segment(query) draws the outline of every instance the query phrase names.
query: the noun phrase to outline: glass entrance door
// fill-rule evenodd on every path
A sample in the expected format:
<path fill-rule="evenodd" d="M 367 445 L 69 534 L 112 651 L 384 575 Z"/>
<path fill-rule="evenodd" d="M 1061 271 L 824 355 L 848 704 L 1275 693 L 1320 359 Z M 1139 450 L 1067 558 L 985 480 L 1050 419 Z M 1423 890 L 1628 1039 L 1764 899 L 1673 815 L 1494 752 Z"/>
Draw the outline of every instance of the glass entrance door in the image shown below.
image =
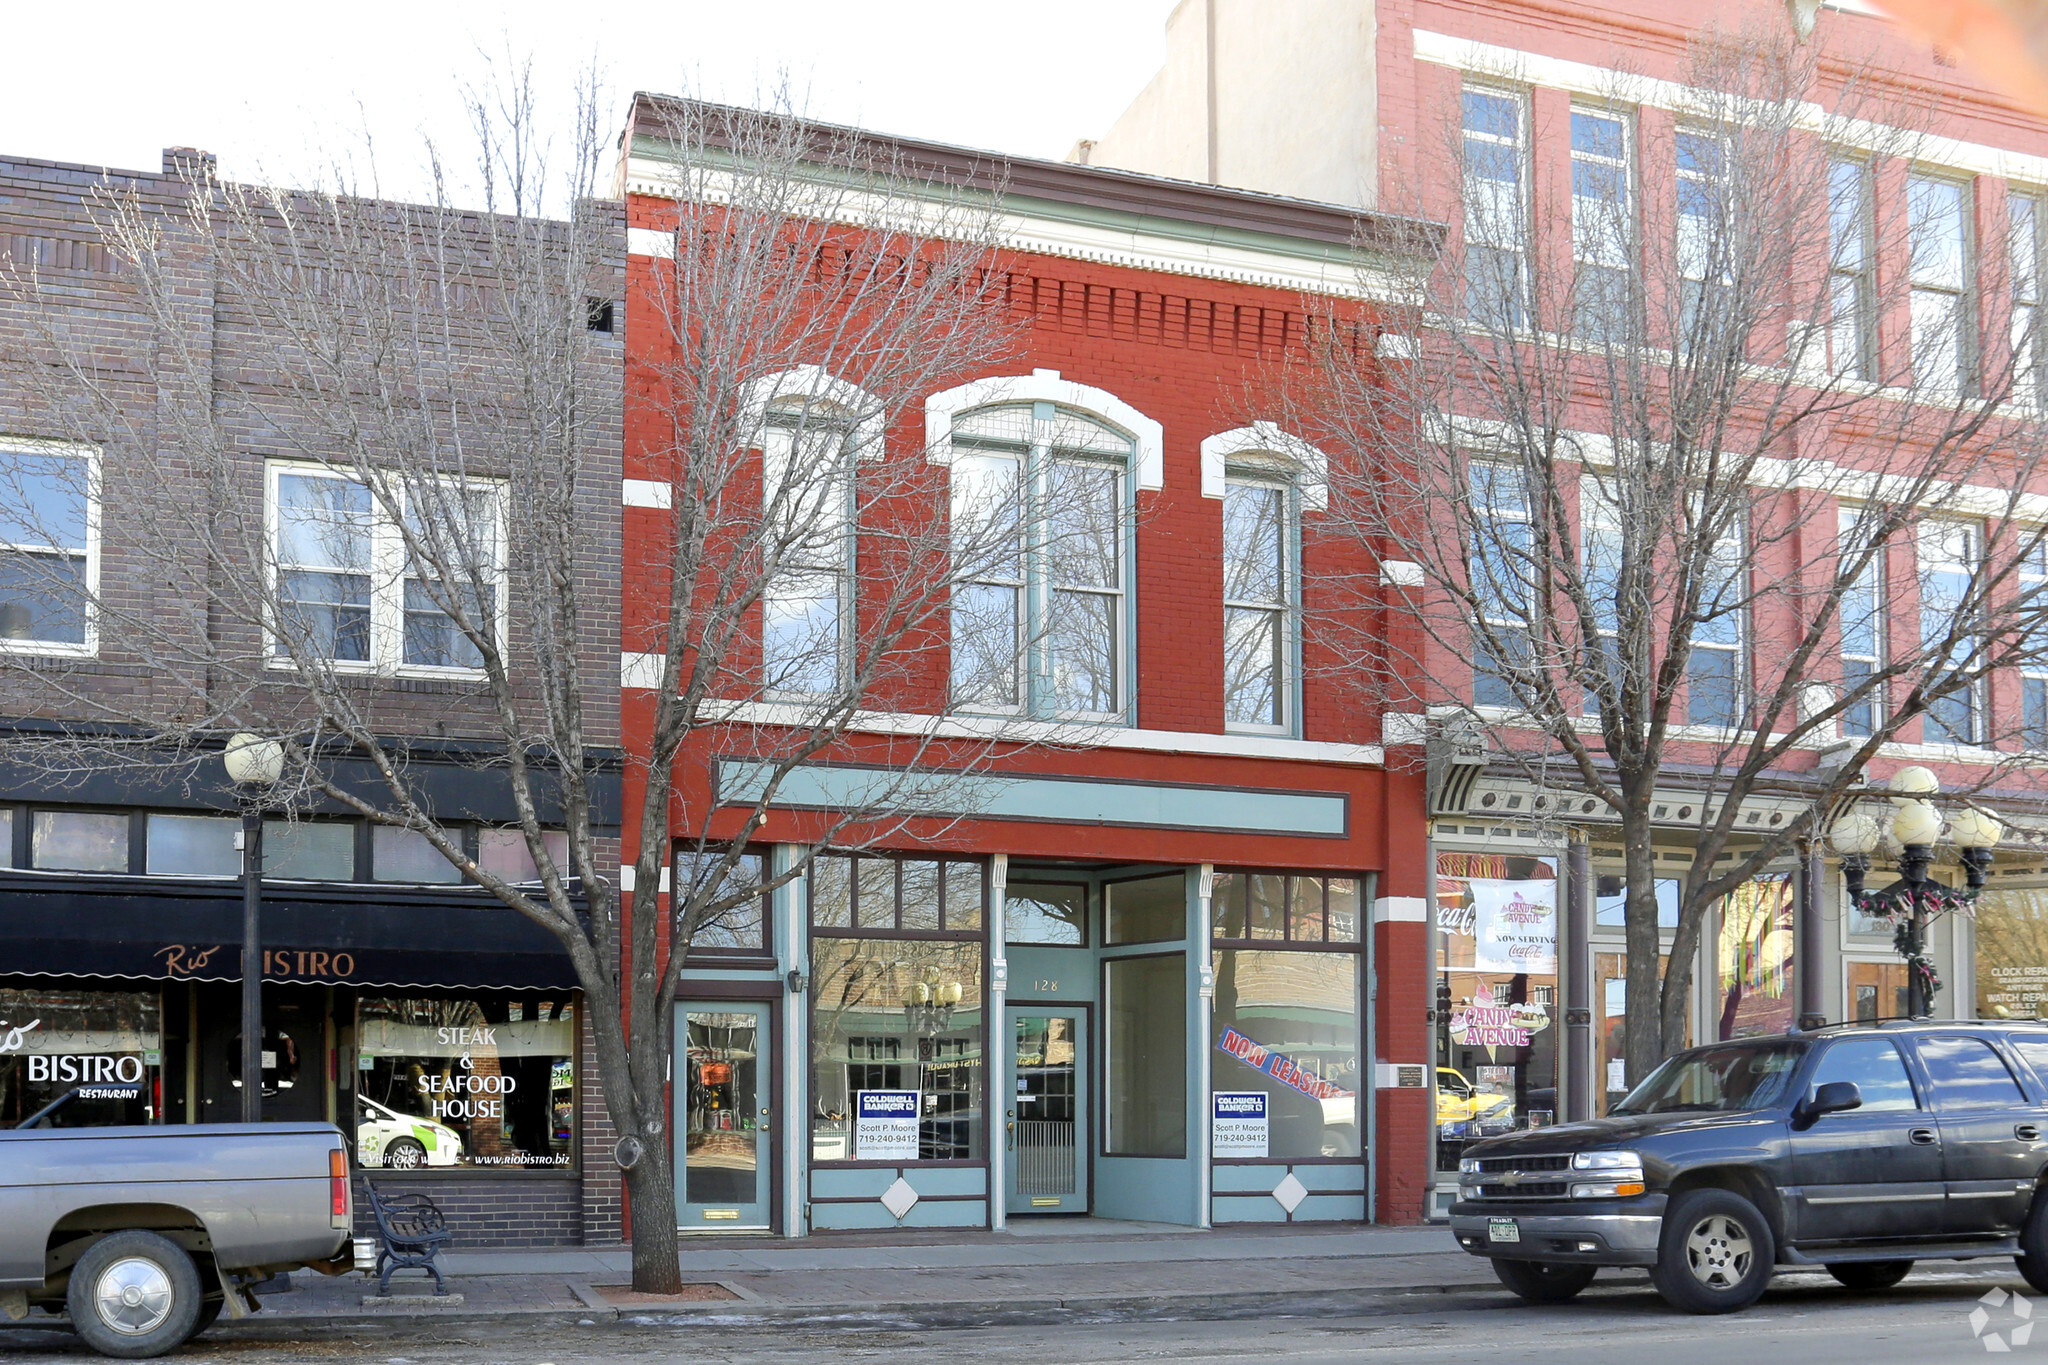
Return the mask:
<path fill-rule="evenodd" d="M 770 1010 L 766 1004 L 722 1003 L 716 1006 L 680 1005 L 677 1050 L 683 1057 L 675 1093 L 680 1148 L 678 1166 L 678 1225 L 684 1231 L 759 1230 L 769 1228 L 770 1112 L 767 1103 Z"/>
<path fill-rule="evenodd" d="M 1013 1088 L 1005 1118 L 1007 1150 L 1007 1209 L 1012 1213 L 1088 1212 L 1089 1204 L 1087 1172 L 1088 1097 L 1086 1091 L 1086 1013 L 1078 1010 L 1019 1009 L 1011 1012 Z"/>

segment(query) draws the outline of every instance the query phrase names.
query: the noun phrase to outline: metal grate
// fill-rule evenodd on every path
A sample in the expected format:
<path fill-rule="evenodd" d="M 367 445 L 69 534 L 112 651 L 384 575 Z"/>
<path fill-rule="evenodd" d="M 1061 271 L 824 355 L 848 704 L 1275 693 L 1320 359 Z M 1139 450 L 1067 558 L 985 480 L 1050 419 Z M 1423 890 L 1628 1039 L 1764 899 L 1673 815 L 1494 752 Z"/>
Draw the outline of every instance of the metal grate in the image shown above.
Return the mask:
<path fill-rule="evenodd" d="M 1076 1192 L 1075 1125 L 1074 1121 L 1021 1121 L 1016 1122 L 1016 1180 L 1021 1195 L 1063 1195 Z"/>
<path fill-rule="evenodd" d="M 1481 1174 L 1496 1174 L 1509 1171 L 1533 1172 L 1556 1171 L 1569 1169 L 1570 1157 L 1565 1155 L 1551 1156 L 1521 1156 L 1481 1159 L 1479 1165 Z"/>

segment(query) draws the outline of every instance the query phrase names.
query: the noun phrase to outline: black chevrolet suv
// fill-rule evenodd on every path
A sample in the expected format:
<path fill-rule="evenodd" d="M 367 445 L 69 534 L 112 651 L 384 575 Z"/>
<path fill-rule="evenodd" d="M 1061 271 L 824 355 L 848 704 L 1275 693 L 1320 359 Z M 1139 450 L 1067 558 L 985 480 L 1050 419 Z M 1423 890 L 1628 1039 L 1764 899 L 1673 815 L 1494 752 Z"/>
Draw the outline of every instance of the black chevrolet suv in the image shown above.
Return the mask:
<path fill-rule="evenodd" d="M 1666 1302 L 1697 1314 L 1733 1311 L 1754 1302 L 1778 1266 L 1822 1266 L 1851 1289 L 1885 1289 L 1905 1277 L 1915 1260 L 2014 1256 L 2027 1282 L 2048 1293 L 2048 1025 L 1918 1021 L 1827 1029 L 1704 1046 L 1671 1056 L 1604 1119 L 1533 1129 L 1467 1146 L 1451 1226 L 1464 1249 L 1490 1259 L 1503 1284 L 1530 1302 L 1561 1303 L 1587 1286 L 1600 1266 L 1645 1266 Z"/>

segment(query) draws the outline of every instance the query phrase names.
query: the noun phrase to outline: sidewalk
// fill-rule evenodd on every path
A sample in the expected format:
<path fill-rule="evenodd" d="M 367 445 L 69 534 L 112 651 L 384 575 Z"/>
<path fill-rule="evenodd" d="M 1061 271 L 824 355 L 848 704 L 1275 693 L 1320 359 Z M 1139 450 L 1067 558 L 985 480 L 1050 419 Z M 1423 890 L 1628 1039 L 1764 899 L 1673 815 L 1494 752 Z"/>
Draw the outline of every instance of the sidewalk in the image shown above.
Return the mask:
<path fill-rule="evenodd" d="M 392 1301 L 377 1302 L 374 1280 L 355 1274 L 331 1279 L 298 1273 L 292 1292 L 268 1297 L 256 1322 L 303 1325 L 412 1316 L 442 1319 L 540 1313 L 600 1321 L 644 1315 L 701 1315 L 729 1322 L 752 1317 L 881 1314 L 950 1323 L 1053 1310 L 1251 1308 L 1263 1303 L 1284 1312 L 1288 1302 L 1496 1287 L 1490 1267 L 1454 1247 L 1445 1228 L 1274 1227 L 1204 1231 L 1174 1226 L 1044 1218 L 1003 1232 L 831 1234 L 795 1241 L 767 1238 L 685 1242 L 679 1260 L 693 1300 L 615 1302 L 604 1290 L 630 1284 L 631 1253 L 625 1248 L 449 1253 L 441 1257 L 456 1302 L 434 1300 L 430 1280 L 413 1271 L 394 1277 Z"/>

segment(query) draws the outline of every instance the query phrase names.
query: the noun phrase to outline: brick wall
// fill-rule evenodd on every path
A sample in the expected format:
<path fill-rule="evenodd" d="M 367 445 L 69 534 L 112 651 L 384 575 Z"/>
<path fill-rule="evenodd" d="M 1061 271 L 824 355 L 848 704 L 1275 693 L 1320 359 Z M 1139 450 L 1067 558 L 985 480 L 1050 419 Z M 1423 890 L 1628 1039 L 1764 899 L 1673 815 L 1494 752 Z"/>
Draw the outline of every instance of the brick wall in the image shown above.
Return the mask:
<path fill-rule="evenodd" d="M 383 1194 L 419 1193 L 427 1195 L 443 1211 L 455 1236 L 449 1247 L 451 1251 L 580 1245 L 584 1243 L 582 1180 L 579 1176 L 551 1173 L 485 1174 L 394 1178 L 380 1173 L 375 1181 Z M 366 1174 L 358 1171 L 355 1179 L 356 1235 L 375 1235 L 376 1228 L 366 1189 Z M 590 1240 L 617 1241 L 614 1237 Z"/>

